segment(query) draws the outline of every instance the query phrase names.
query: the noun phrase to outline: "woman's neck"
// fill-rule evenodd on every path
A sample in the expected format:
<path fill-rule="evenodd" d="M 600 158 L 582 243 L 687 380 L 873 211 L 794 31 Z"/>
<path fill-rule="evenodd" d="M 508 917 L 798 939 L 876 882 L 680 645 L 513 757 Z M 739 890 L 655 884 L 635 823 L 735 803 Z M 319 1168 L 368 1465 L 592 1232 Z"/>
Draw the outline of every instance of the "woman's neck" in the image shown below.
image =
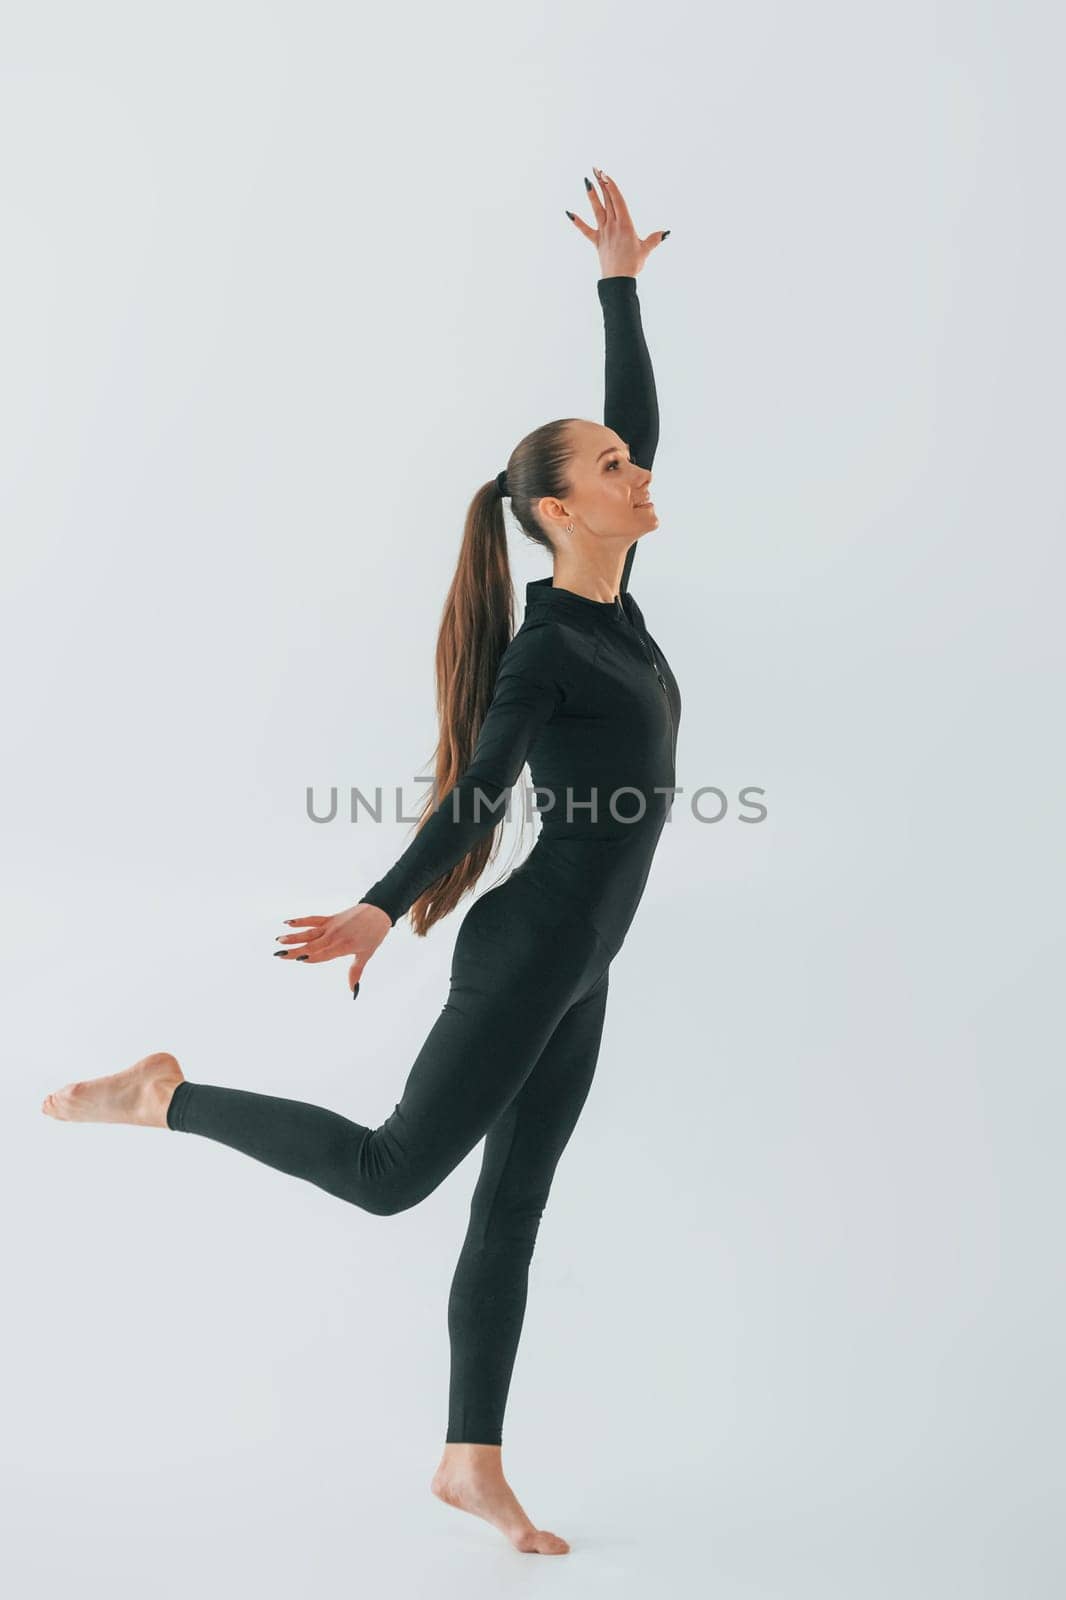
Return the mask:
<path fill-rule="evenodd" d="M 552 586 L 561 588 L 598 602 L 612 602 L 619 594 L 625 557 L 624 552 L 621 557 L 611 559 L 609 563 L 583 561 L 572 555 L 558 555 L 553 566 Z"/>

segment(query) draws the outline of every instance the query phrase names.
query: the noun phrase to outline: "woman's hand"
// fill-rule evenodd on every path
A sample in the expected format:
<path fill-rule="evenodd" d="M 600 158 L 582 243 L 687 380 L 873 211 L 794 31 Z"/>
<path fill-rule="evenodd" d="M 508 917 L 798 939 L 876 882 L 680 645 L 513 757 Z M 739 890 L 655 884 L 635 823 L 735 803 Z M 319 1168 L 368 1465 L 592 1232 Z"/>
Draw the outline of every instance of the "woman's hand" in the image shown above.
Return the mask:
<path fill-rule="evenodd" d="M 594 185 L 586 182 L 588 197 L 598 224 L 597 228 L 590 228 L 580 217 L 568 212 L 575 225 L 597 247 L 602 276 L 637 276 L 648 255 L 662 242 L 669 230 L 658 230 L 641 239 L 635 229 L 623 196 L 614 181 L 599 169 L 592 167 L 603 191 L 602 200 Z"/>
<path fill-rule="evenodd" d="M 310 931 L 278 936 L 278 942 L 289 947 L 273 953 L 288 959 L 315 962 L 325 961 L 352 954 L 355 958 L 348 972 L 348 981 L 354 997 L 358 994 L 361 977 L 366 964 L 392 928 L 391 918 L 378 907 L 361 902 L 356 905 L 332 916 L 312 916 L 287 919 L 287 926 L 305 928 Z"/>

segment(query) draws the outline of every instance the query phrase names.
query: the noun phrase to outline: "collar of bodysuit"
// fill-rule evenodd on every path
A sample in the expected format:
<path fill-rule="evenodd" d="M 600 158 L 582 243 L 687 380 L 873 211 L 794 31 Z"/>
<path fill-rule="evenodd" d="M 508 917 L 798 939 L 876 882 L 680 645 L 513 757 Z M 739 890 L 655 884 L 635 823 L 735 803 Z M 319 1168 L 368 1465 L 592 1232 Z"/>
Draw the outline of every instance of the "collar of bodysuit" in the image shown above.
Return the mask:
<path fill-rule="evenodd" d="M 628 594 L 623 594 L 609 601 L 597 601 L 553 584 L 552 575 L 526 582 L 526 612 L 541 611 L 548 613 L 564 613 L 570 616 L 592 620 L 598 619 L 609 620 L 628 615 Z"/>

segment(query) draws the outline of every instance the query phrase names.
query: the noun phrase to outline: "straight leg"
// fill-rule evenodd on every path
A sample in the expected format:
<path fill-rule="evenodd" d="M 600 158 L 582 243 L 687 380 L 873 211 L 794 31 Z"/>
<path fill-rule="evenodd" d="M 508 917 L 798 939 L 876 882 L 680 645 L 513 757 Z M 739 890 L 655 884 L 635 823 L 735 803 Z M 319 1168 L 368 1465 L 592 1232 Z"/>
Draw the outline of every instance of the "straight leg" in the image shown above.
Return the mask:
<path fill-rule="evenodd" d="M 563 1015 L 523 1085 L 487 1133 L 479 1179 L 472 1198 L 468 1229 L 452 1284 L 448 1308 L 451 1366 L 447 1442 L 501 1444 L 504 1412 L 526 1306 L 529 1265 L 555 1170 L 590 1090 L 599 1051 L 608 990 L 608 971 Z"/>

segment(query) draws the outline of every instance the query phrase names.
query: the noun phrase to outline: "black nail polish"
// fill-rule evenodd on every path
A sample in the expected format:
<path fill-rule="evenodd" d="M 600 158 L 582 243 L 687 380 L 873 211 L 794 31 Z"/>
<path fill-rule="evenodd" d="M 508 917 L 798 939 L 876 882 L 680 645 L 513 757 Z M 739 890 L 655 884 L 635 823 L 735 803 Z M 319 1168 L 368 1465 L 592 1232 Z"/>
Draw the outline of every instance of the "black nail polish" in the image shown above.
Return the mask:
<path fill-rule="evenodd" d="M 357 982 L 352 991 L 353 999 L 357 997 L 359 993 L 361 983 Z"/>
<path fill-rule="evenodd" d="M 276 957 L 282 957 L 286 956 L 288 952 L 285 950 L 271 952 Z"/>
<path fill-rule="evenodd" d="M 309 959 L 308 954 L 300 954 L 295 957 L 296 960 L 301 961 L 305 961 Z"/>
<path fill-rule="evenodd" d="M 669 234 L 672 230 L 663 230 L 662 238 L 665 239 Z"/>
<path fill-rule="evenodd" d="M 565 213 L 570 220 L 574 220 L 574 214 L 567 210 L 566 209 Z"/>
<path fill-rule="evenodd" d="M 593 186 L 587 176 L 583 178 L 587 191 L 592 191 Z"/>

